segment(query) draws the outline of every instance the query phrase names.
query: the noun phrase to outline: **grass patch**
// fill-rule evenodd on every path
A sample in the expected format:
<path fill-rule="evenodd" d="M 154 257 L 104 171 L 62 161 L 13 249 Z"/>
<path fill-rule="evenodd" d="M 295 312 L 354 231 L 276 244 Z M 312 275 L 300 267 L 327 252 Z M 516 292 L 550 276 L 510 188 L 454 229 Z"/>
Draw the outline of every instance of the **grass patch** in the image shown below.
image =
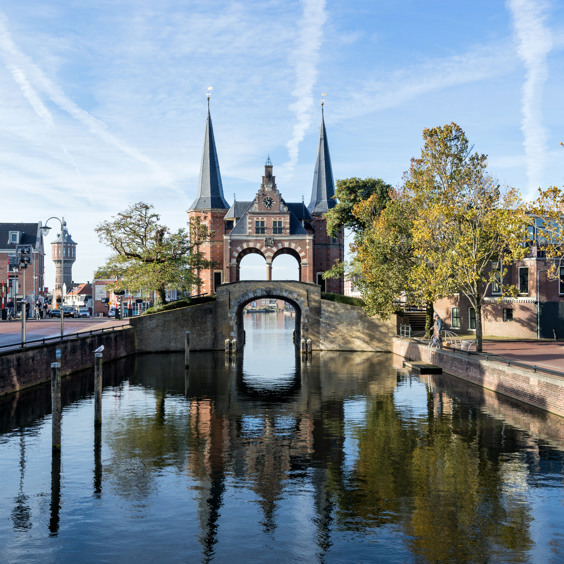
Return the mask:
<path fill-rule="evenodd" d="M 145 311 L 143 315 L 158 313 L 191 306 L 210 302 L 215 301 L 216 297 L 214 296 L 202 296 L 204 297 L 190 298 L 186 298 L 178 300 L 161 305 L 156 305 L 149 308 Z"/>
<path fill-rule="evenodd" d="M 364 307 L 364 301 L 360 298 L 352 297 L 339 294 L 322 292 L 321 294 L 321 298 L 327 300 L 336 302 L 360 307 Z"/>

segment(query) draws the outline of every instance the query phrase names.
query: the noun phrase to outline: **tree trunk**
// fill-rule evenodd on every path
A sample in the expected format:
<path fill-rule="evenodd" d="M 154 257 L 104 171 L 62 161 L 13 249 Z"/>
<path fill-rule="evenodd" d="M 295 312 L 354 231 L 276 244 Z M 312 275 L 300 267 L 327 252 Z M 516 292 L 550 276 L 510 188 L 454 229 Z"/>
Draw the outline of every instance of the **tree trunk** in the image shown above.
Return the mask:
<path fill-rule="evenodd" d="M 481 302 L 477 300 L 475 309 L 476 323 L 476 352 L 482 352 L 482 342 L 483 338 L 482 321 L 482 306 Z"/>
<path fill-rule="evenodd" d="M 426 333 L 431 333 L 433 328 L 434 320 L 433 318 L 434 312 L 433 302 L 427 302 L 426 305 L 426 310 L 425 329 Z"/>
<path fill-rule="evenodd" d="M 164 287 L 161 287 L 156 290 L 157 298 L 157 303 L 163 306 L 166 302 L 166 292 Z"/>

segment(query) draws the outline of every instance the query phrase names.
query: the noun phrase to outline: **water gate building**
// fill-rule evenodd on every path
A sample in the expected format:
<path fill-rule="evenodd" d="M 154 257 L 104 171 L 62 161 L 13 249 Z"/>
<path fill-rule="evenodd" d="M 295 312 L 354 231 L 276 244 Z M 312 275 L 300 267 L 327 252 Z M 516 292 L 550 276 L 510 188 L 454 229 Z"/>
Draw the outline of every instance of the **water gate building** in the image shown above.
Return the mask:
<path fill-rule="evenodd" d="M 201 293 L 214 293 L 219 284 L 239 281 L 241 260 L 253 252 L 265 258 L 266 280 L 272 279 L 272 263 L 279 255 L 288 254 L 297 260 L 300 281 L 320 284 L 324 291 L 339 293 L 344 291 L 343 280 L 323 280 L 323 273 L 330 269 L 336 261 L 344 260 L 344 234 L 342 230 L 336 238 L 327 236 L 325 214 L 335 205 L 333 176 L 322 107 L 322 114 L 318 150 L 316 159 L 310 203 L 306 206 L 304 202 L 286 202 L 277 186 L 272 162 L 267 158 L 260 188 L 250 201 L 234 201 L 231 206 L 225 201 L 209 106 L 208 110 L 197 197 L 188 210 L 189 218 L 199 218 L 213 233 L 213 239 L 201 245 L 200 250 L 208 260 L 213 261 L 213 267 L 200 271 Z"/>

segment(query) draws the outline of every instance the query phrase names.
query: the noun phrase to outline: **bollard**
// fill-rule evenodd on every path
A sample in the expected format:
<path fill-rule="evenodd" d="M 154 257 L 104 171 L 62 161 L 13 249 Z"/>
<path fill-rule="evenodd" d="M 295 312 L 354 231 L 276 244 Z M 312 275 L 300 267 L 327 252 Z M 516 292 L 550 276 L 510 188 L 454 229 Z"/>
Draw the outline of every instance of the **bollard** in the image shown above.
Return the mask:
<path fill-rule="evenodd" d="M 189 366 L 190 346 L 190 333 L 189 331 L 185 331 L 185 367 Z"/>
<path fill-rule="evenodd" d="M 102 492 L 102 430 L 100 426 L 96 425 L 94 429 L 94 494 L 99 497 Z"/>
<path fill-rule="evenodd" d="M 225 354 L 228 355 L 230 354 L 231 350 L 231 342 L 229 339 L 225 339 Z"/>
<path fill-rule="evenodd" d="M 311 353 L 312 351 L 312 340 L 308 338 L 306 342 L 307 350 L 308 353 Z"/>
<path fill-rule="evenodd" d="M 302 353 L 306 353 L 307 352 L 306 347 L 306 341 L 303 337 L 300 342 L 300 349 Z"/>
<path fill-rule="evenodd" d="M 61 365 L 59 362 L 51 363 L 51 393 L 52 415 L 52 450 L 57 451 L 61 451 L 61 386 L 60 369 Z"/>
<path fill-rule="evenodd" d="M 237 352 L 237 340 L 235 339 L 234 338 L 231 342 L 231 352 L 232 354 L 236 354 Z"/>
<path fill-rule="evenodd" d="M 103 363 L 103 354 L 100 352 L 95 352 L 95 365 L 94 388 L 95 401 L 94 406 L 95 415 L 94 420 L 95 426 L 100 426 L 102 423 L 102 377 L 103 371 L 102 367 Z"/>

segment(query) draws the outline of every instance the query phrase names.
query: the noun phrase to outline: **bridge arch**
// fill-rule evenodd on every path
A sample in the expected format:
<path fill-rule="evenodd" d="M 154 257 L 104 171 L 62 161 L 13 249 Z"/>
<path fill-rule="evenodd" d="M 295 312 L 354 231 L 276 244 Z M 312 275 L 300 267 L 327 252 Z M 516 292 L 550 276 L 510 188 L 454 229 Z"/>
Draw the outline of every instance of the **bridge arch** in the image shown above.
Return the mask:
<path fill-rule="evenodd" d="M 318 285 L 294 281 L 242 281 L 220 286 L 217 291 L 218 315 L 226 317 L 225 334 L 226 338 L 235 339 L 240 347 L 244 341 L 243 309 L 246 305 L 252 301 L 264 298 L 279 299 L 289 303 L 295 309 L 296 321 L 295 330 L 296 344 L 299 344 L 301 338 L 311 338 L 316 346 L 319 340 L 320 307 L 320 290 Z"/>

